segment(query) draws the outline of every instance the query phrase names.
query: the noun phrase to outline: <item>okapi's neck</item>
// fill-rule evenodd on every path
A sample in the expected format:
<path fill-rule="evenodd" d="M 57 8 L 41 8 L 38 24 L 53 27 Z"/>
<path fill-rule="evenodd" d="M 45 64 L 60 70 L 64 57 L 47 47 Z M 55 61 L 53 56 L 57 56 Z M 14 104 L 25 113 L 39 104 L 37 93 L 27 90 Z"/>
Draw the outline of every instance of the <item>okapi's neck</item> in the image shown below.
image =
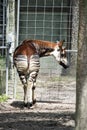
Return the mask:
<path fill-rule="evenodd" d="M 32 39 L 31 44 L 32 42 L 37 50 L 37 54 L 38 53 L 40 57 L 49 56 L 50 56 L 50 54 L 54 49 L 56 45 L 56 43 L 51 42 L 47 41 L 37 40 L 33 40 Z M 29 41 L 30 43 L 30 40 Z"/>

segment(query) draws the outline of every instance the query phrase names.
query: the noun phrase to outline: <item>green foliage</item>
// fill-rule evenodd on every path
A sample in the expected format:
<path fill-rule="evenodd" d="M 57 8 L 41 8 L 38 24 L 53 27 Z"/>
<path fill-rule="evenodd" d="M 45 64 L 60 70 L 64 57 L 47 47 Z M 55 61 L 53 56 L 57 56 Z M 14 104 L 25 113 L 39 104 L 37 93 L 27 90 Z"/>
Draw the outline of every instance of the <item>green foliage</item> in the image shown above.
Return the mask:
<path fill-rule="evenodd" d="M 5 95 L 0 95 L 0 102 L 4 102 L 7 101 L 8 97 Z"/>
<path fill-rule="evenodd" d="M 5 57 L 0 56 L 0 69 L 5 69 L 6 64 L 6 60 Z"/>
<path fill-rule="evenodd" d="M 0 94 L 4 93 L 5 92 L 5 88 L 6 78 L 6 69 L 5 71 L 6 67 L 6 60 L 5 56 L 1 56 L 0 54 Z M 0 101 L 4 99 L 2 99 L 3 95 L 2 98 L 0 95 Z"/>

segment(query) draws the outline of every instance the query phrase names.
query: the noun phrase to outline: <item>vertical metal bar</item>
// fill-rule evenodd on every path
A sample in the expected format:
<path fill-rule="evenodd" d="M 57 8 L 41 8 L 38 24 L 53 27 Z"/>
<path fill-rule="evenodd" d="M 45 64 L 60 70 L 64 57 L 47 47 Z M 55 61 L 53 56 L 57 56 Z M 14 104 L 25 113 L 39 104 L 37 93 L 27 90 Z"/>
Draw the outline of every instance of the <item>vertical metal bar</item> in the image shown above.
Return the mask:
<path fill-rule="evenodd" d="M 61 13 L 60 24 L 60 41 L 62 38 L 62 34 L 63 36 L 62 32 L 62 28 L 63 16 L 63 5 L 64 3 L 63 2 L 65 1 L 61 0 L 61 10 L 60 15 Z"/>
<path fill-rule="evenodd" d="M 6 96 L 8 96 L 8 65 L 9 63 L 8 64 L 9 60 L 8 62 L 9 56 L 9 51 L 7 47 L 6 50 Z"/>
<path fill-rule="evenodd" d="M 6 39 L 7 41 L 7 37 L 9 32 L 9 4 L 6 0 Z"/>
<path fill-rule="evenodd" d="M 51 26 L 52 24 L 51 33 L 51 43 L 53 40 L 53 32 L 54 26 L 53 28 L 54 16 L 54 0 L 53 1 L 52 11 L 52 15 Z"/>
<path fill-rule="evenodd" d="M 4 0 L 3 1 L 3 39 L 2 46 L 4 46 Z"/>
<path fill-rule="evenodd" d="M 16 46 L 18 46 L 19 38 L 19 23 L 20 11 L 20 0 L 18 0 L 17 3 L 17 35 Z"/>
<path fill-rule="evenodd" d="M 4 46 L 4 33 L 5 27 L 4 29 L 5 23 L 5 0 L 3 0 L 3 37 L 2 46 Z M 4 52 L 2 48 L 2 56 Z"/>
<path fill-rule="evenodd" d="M 45 38 L 45 15 L 46 11 L 45 13 L 46 5 L 46 0 L 44 0 L 44 8 L 43 21 L 43 41 Z"/>
<path fill-rule="evenodd" d="M 26 37 L 25 37 L 27 40 L 28 36 L 28 15 L 29 13 L 28 12 L 29 0 L 27 2 L 27 7 L 25 8 L 27 8 L 26 21 Z"/>
<path fill-rule="evenodd" d="M 67 48 L 70 49 L 71 49 L 71 38 L 72 24 L 72 0 L 70 2 L 69 0 L 67 4 L 69 4 L 67 6 L 69 7 L 68 16 L 67 21 L 68 19 L 67 26 Z M 69 64 L 71 62 L 71 58 L 69 57 L 71 57 L 71 53 L 68 54 L 68 58 Z"/>
<path fill-rule="evenodd" d="M 13 95 L 14 100 L 16 97 L 16 92 L 17 80 L 17 73 L 15 68 L 14 73 L 15 71 L 14 79 L 15 77 L 14 82 Z"/>
<path fill-rule="evenodd" d="M 36 0 L 35 7 L 35 20 L 34 18 L 35 22 L 34 20 L 35 24 L 35 29 L 34 36 L 34 40 L 36 37 L 36 24 L 37 12 L 37 0 Z"/>
<path fill-rule="evenodd" d="M 5 48 L 5 51 L 6 51 L 6 96 L 8 96 L 8 64 L 9 64 L 9 49 L 5 46 L 6 48 Z M 7 0 L 5 0 L 3 1 L 3 46 L 4 46 L 4 41 L 5 40 L 4 37 L 6 36 L 4 35 L 4 29 L 5 29 L 5 22 L 7 18 L 7 13 L 5 18 L 5 14 L 7 12 L 7 8 L 6 8 L 7 7 Z M 6 10 L 5 10 L 6 9 Z M 6 12 L 5 12 L 6 11 Z"/>
<path fill-rule="evenodd" d="M 19 38 L 19 23 L 20 11 L 20 0 L 18 0 L 17 3 L 17 34 L 16 47 L 18 46 Z M 17 80 L 17 73 L 15 69 L 14 82 L 13 95 L 14 100 L 16 97 L 16 92 Z"/>

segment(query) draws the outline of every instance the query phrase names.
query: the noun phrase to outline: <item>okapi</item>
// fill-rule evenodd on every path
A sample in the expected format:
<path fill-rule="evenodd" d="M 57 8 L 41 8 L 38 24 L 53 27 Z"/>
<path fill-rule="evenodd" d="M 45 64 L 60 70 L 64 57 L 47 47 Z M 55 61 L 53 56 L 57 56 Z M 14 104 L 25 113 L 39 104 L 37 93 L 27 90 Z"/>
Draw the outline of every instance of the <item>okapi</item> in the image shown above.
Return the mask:
<path fill-rule="evenodd" d="M 27 106 L 29 100 L 29 106 L 30 104 L 33 105 L 36 101 L 36 100 L 34 96 L 34 92 L 36 85 L 36 80 L 40 67 L 40 57 L 50 56 L 53 55 L 61 66 L 62 66 L 66 69 L 68 66 L 68 64 L 66 54 L 66 49 L 62 47 L 63 43 L 63 41 L 60 41 L 56 43 L 51 42 L 47 41 L 37 40 L 25 40 L 15 49 L 13 57 L 13 61 L 19 75 L 21 81 L 23 85 L 24 91 L 24 105 Z M 28 93 L 28 88 L 30 91 L 29 96 Z M 29 85 L 30 82 L 30 87 Z"/>

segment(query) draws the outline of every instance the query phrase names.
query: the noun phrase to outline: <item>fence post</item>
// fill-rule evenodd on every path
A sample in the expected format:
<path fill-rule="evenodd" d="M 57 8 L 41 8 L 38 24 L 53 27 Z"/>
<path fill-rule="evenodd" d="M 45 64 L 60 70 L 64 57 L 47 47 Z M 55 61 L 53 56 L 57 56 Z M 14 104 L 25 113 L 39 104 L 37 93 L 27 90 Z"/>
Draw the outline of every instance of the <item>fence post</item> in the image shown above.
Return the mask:
<path fill-rule="evenodd" d="M 17 6 L 18 4 L 17 9 L 17 33 L 16 44 L 16 48 L 18 46 L 19 38 L 19 23 L 20 11 L 20 0 L 18 0 Z M 14 95 L 13 96 L 15 100 L 16 97 L 16 93 L 17 81 L 17 73 L 15 68 L 15 74 L 14 78 L 15 76 L 14 85 Z"/>
<path fill-rule="evenodd" d="M 8 68 L 9 60 L 8 62 L 9 56 L 9 48 L 7 46 L 6 51 L 6 96 L 8 96 Z"/>

